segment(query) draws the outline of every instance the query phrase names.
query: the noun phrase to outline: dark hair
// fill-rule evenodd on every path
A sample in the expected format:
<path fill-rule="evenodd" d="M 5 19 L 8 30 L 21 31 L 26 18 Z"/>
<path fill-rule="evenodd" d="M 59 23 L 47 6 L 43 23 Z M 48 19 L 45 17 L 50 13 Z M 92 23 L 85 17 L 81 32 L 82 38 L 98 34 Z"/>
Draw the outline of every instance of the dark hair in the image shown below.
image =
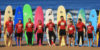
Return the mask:
<path fill-rule="evenodd" d="M 70 17 L 69 20 L 72 20 Z"/>
<path fill-rule="evenodd" d="M 9 16 L 10 20 L 12 17 Z"/>
<path fill-rule="evenodd" d="M 73 23 L 73 21 L 70 21 L 70 23 Z"/>
<path fill-rule="evenodd" d="M 63 16 L 60 16 L 60 18 L 63 18 Z"/>
<path fill-rule="evenodd" d="M 53 19 L 48 19 L 51 20 Z"/>
<path fill-rule="evenodd" d="M 31 21 L 31 18 L 28 18 L 28 21 L 30 19 Z"/>
<path fill-rule="evenodd" d="M 21 21 L 20 18 L 19 21 Z"/>
<path fill-rule="evenodd" d="M 91 21 L 88 22 L 91 23 Z"/>
<path fill-rule="evenodd" d="M 82 19 L 80 18 L 77 20 L 82 21 Z"/>

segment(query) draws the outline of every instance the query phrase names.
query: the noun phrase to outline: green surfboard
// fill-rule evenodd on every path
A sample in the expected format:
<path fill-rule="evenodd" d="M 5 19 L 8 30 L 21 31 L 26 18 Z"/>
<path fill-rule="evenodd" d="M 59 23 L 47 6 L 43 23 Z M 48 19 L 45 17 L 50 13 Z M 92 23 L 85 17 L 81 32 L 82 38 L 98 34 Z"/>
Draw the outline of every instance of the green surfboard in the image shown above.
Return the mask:
<path fill-rule="evenodd" d="M 25 4 L 23 10 L 23 20 L 24 30 L 27 22 L 28 22 L 28 18 L 31 18 L 31 21 L 34 22 L 32 12 L 31 6 L 29 4 Z M 26 34 L 26 30 L 25 33 L 25 38 L 28 45 L 28 39 Z M 33 43 L 34 37 L 34 33 L 32 39 L 32 45 Z"/>

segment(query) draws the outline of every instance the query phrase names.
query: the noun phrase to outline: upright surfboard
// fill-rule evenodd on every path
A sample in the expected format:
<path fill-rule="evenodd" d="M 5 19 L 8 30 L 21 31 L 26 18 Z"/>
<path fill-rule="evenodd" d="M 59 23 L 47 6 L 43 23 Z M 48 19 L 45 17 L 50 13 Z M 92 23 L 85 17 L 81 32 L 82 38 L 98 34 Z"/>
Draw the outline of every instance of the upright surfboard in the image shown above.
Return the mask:
<path fill-rule="evenodd" d="M 66 11 L 64 7 L 64 5 L 63 7 L 62 5 L 58 7 L 57 12 L 57 26 L 59 21 L 60 21 L 60 17 L 63 16 L 65 21 L 66 19 Z M 61 41 L 61 46 L 65 46 L 66 44 L 65 43 L 64 36 Z M 60 34 L 59 36 L 60 32 L 59 34 L 60 28 L 56 28 L 58 29 L 58 38 L 60 38 Z"/>
<path fill-rule="evenodd" d="M 13 20 L 13 14 L 12 5 L 11 7 L 10 5 L 6 7 L 4 17 L 4 27 L 5 29 L 5 24 L 7 20 L 8 22 L 8 18 L 11 17 L 12 17 L 12 22 Z M 11 40 L 9 40 L 8 45 L 6 44 L 7 34 L 7 29 L 4 35 L 4 41 L 6 46 L 10 46 Z"/>
<path fill-rule="evenodd" d="M 0 11 L 0 26 L 1 24 L 1 9 Z M 0 28 L 1 32 L 3 31 L 1 30 Z"/>
<path fill-rule="evenodd" d="M 35 30 L 38 23 L 38 20 L 41 20 L 42 21 L 42 25 L 44 25 L 44 18 L 43 11 L 41 6 L 39 6 L 36 8 L 35 15 L 35 20 L 34 18 L 35 22 L 34 26 L 35 24 Z M 35 37 L 37 41 L 37 32 L 35 36 Z M 39 45 L 41 45 L 41 40 L 39 40 Z"/>
<path fill-rule="evenodd" d="M 99 35 L 100 33 L 98 31 L 97 34 L 97 46 L 100 47 L 100 42 Z M 100 23 L 100 12 L 99 10 L 98 22 L 99 25 Z"/>
<path fill-rule="evenodd" d="M 78 18 L 81 18 L 83 23 L 86 24 L 86 20 L 85 13 L 84 9 L 80 9 L 78 14 Z M 80 37 L 79 46 L 82 46 L 82 37 Z M 76 34 L 76 36 L 77 36 L 77 35 Z"/>
<path fill-rule="evenodd" d="M 46 21 L 46 24 L 49 23 L 49 19 L 52 19 L 52 22 L 54 22 L 54 17 L 52 9 L 48 9 L 47 8 L 45 17 Z M 46 34 L 48 42 L 49 46 L 50 45 L 49 38 L 48 28 L 47 30 L 46 28 Z M 53 40 L 52 41 L 53 43 Z"/>
<path fill-rule="evenodd" d="M 32 12 L 31 6 L 29 4 L 25 4 L 23 10 L 23 18 L 24 30 L 27 22 L 28 22 L 28 18 L 31 18 L 31 21 L 34 22 Z M 25 38 L 28 45 L 28 40 L 27 35 L 25 30 Z M 32 45 L 33 43 L 34 37 L 34 33 L 32 39 Z M 34 31 L 33 30 L 33 32 L 34 32 Z"/>
<path fill-rule="evenodd" d="M 14 20 L 14 29 L 19 20 L 21 20 L 23 25 L 23 12 L 22 7 L 20 7 L 20 6 L 16 8 Z M 16 44 L 17 46 L 17 38 L 15 34 L 15 38 Z M 19 44 L 20 46 L 20 42 L 19 40 Z"/>
<path fill-rule="evenodd" d="M 91 20 L 92 25 L 94 28 L 95 33 L 96 33 L 97 25 L 97 14 L 95 9 L 92 9 L 90 13 L 89 20 L 90 22 Z M 93 42 L 95 42 L 96 38 L 94 34 L 94 31 L 93 33 Z M 91 43 L 91 45 L 92 45 L 92 44 Z"/>

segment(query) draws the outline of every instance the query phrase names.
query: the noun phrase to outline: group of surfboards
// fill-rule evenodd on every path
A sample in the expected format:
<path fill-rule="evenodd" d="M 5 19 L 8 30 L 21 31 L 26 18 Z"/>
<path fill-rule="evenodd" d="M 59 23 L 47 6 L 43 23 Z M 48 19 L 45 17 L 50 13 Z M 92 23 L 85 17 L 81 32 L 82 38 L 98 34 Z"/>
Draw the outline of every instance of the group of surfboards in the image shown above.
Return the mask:
<path fill-rule="evenodd" d="M 36 38 L 37 44 L 37 45 L 41 46 L 43 43 L 43 34 L 46 33 L 46 35 L 49 46 L 55 46 L 56 44 L 55 45 L 56 39 L 56 35 L 55 33 L 57 32 L 58 33 L 57 36 L 58 34 L 59 44 L 61 46 L 77 46 L 75 45 L 80 46 L 85 46 L 86 43 L 86 46 L 92 46 L 96 45 L 99 46 L 100 46 L 99 42 L 100 42 L 99 38 L 100 38 L 99 34 L 100 32 L 100 23 L 99 25 L 100 21 L 99 22 L 100 18 L 99 16 L 98 18 L 98 22 L 97 19 L 97 14 L 95 9 L 91 10 L 89 18 L 89 22 L 88 25 L 84 25 L 86 24 L 86 18 L 84 9 L 80 9 L 78 14 L 76 22 L 75 21 L 75 20 L 71 14 L 71 13 L 68 12 L 66 16 L 66 11 L 64 7 L 63 5 L 62 7 L 62 5 L 58 7 L 57 14 L 57 31 L 56 32 L 55 25 L 54 20 L 53 11 L 52 9 L 48 9 L 47 8 L 45 17 L 46 23 L 45 27 L 44 24 L 44 18 L 43 11 L 41 6 L 38 6 L 35 12 L 35 16 L 33 18 L 31 6 L 29 4 L 25 4 L 23 10 L 20 6 L 16 8 L 15 17 L 13 17 L 13 15 L 12 6 L 8 5 L 5 11 L 4 20 L 4 38 L 5 46 L 12 46 L 12 35 L 14 31 L 15 35 L 15 39 L 16 43 L 17 46 L 21 46 L 22 36 L 23 38 L 23 33 L 24 33 L 27 45 L 33 45 L 34 37 Z M 0 23 L 0 37 L 2 32 L 1 29 L 1 21 Z M 1 19 L 1 11 L 0 13 L 0 21 Z M 68 40 L 68 41 L 67 41 L 66 42 L 66 38 L 68 38 Z M 69 41 L 68 45 L 67 43 L 67 42 Z M 98 41 L 96 43 L 96 40 Z M 97 37 L 96 35 L 97 32 Z"/>

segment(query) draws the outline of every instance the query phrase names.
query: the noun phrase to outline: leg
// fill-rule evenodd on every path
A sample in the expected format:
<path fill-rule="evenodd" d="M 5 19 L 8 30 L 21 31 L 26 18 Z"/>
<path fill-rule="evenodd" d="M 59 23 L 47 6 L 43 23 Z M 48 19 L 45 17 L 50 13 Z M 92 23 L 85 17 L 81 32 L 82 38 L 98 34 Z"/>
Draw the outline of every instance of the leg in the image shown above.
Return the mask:
<path fill-rule="evenodd" d="M 39 45 L 39 37 L 40 39 L 39 33 L 37 33 L 37 45 Z"/>
<path fill-rule="evenodd" d="M 84 34 L 83 31 L 81 37 L 82 35 L 82 45 L 84 45 Z"/>
<path fill-rule="evenodd" d="M 59 43 L 60 46 L 61 44 L 62 36 L 60 36 Z"/>
<path fill-rule="evenodd" d="M 54 39 L 53 41 L 55 44 L 56 38 L 56 36 L 54 32 L 54 37 L 53 35 Z"/>
<path fill-rule="evenodd" d="M 49 30 L 49 40 L 51 46 L 51 34 L 52 34 Z"/>
<path fill-rule="evenodd" d="M 90 37 L 89 39 L 89 47 L 90 45 Z"/>
<path fill-rule="evenodd" d="M 79 46 L 80 37 L 80 33 L 78 31 L 78 44 Z"/>
<path fill-rule="evenodd" d="M 41 33 L 41 44 L 43 44 L 43 33 Z"/>
<path fill-rule="evenodd" d="M 22 38 L 20 36 L 20 45 L 21 47 Z"/>
<path fill-rule="evenodd" d="M 29 46 L 29 32 L 27 32 L 28 44 Z"/>
<path fill-rule="evenodd" d="M 64 36 L 65 43 L 66 45 L 66 36 Z"/>
<path fill-rule="evenodd" d="M 33 33 L 31 31 L 30 38 L 30 43 L 32 46 L 32 39 Z"/>
<path fill-rule="evenodd" d="M 74 43 L 74 37 L 72 37 L 72 42 L 74 46 L 75 41 Z"/>
<path fill-rule="evenodd" d="M 69 45 L 67 46 L 70 46 L 71 42 L 71 38 L 69 36 Z"/>
<path fill-rule="evenodd" d="M 17 45 L 18 47 L 18 43 L 19 37 L 17 37 Z"/>

